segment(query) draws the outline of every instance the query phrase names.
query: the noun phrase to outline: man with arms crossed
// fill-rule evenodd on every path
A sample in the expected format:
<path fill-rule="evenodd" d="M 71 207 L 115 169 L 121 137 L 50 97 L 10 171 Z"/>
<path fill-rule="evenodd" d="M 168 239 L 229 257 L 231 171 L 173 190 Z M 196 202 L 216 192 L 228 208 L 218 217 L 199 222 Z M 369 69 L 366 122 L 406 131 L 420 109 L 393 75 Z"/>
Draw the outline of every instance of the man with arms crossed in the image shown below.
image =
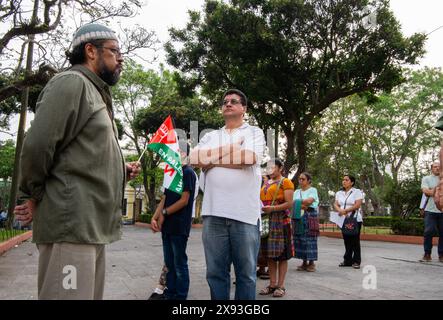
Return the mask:
<path fill-rule="evenodd" d="M 261 175 L 260 164 L 263 157 L 265 142 L 263 131 L 244 122 L 244 117 L 247 107 L 247 98 L 240 90 L 230 89 L 223 95 L 222 104 L 222 111 L 226 126 L 218 130 L 210 132 L 203 137 L 198 145 L 191 153 L 191 164 L 202 168 L 205 172 L 204 181 L 200 180 L 204 185 L 204 195 L 202 207 L 203 225 L 203 242 L 207 267 L 207 278 L 212 300 L 230 300 L 230 275 L 231 263 L 234 267 L 236 280 L 235 300 L 255 300 L 256 288 L 256 269 L 260 238 L 259 229 L 260 205 L 259 197 L 261 184 Z"/>

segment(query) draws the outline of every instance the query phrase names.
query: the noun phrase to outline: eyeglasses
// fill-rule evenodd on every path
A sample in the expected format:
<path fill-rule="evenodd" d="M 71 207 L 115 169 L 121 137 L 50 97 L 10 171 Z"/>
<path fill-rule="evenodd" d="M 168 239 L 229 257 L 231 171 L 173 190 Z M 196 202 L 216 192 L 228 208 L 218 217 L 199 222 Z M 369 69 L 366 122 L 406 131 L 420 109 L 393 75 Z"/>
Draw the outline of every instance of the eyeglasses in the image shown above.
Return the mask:
<path fill-rule="evenodd" d="M 121 53 L 120 49 L 107 47 L 103 46 L 96 46 L 97 48 L 101 48 L 110 50 L 113 54 L 113 55 L 117 57 L 117 58 L 122 57 L 122 53 Z"/>
<path fill-rule="evenodd" d="M 228 105 L 229 103 L 233 105 L 241 104 L 241 101 L 237 99 L 227 99 L 223 101 L 222 104 L 224 106 Z"/>

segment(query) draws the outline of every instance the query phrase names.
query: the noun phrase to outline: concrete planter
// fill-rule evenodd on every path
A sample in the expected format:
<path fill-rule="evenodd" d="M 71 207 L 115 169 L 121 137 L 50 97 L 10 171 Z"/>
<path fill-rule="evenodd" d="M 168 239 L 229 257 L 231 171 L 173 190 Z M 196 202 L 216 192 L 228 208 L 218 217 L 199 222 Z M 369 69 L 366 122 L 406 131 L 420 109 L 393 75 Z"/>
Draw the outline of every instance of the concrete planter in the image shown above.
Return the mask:
<path fill-rule="evenodd" d="M 387 235 L 365 234 L 361 234 L 360 239 L 364 241 L 379 241 L 386 242 L 401 243 L 410 244 L 423 245 L 423 237 L 417 236 L 392 235 Z M 333 238 L 342 238 L 342 232 L 320 232 L 320 236 L 323 236 Z M 434 245 L 438 245 L 438 238 L 434 238 L 433 241 Z"/>

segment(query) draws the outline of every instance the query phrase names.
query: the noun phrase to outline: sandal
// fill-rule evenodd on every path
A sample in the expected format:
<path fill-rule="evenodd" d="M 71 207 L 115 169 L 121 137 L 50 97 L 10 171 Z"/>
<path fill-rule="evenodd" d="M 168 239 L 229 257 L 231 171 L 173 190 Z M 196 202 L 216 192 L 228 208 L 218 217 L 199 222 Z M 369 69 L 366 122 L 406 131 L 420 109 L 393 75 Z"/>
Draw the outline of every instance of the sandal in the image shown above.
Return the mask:
<path fill-rule="evenodd" d="M 279 288 L 275 288 L 275 289 L 272 296 L 278 298 L 284 297 L 286 292 L 286 289 L 283 287 L 277 287 Z"/>
<path fill-rule="evenodd" d="M 306 267 L 306 271 L 309 272 L 314 272 L 316 271 L 316 267 L 315 264 L 310 264 Z"/>
<path fill-rule="evenodd" d="M 260 290 L 259 294 L 262 295 L 268 295 L 273 294 L 276 289 L 279 289 L 276 287 L 266 286 L 268 287 L 263 288 L 265 289 Z"/>
<path fill-rule="evenodd" d="M 303 264 L 299 266 L 298 266 L 296 270 L 299 271 L 307 271 L 308 264 L 307 266 L 307 264 Z"/>

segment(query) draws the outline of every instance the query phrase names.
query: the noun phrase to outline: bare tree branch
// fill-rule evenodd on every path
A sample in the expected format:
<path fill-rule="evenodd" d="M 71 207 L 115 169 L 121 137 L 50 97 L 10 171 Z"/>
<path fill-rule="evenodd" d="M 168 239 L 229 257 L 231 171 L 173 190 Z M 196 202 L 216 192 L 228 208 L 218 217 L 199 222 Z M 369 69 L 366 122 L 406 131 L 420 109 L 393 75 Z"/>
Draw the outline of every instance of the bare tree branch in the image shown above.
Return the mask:
<path fill-rule="evenodd" d="M 66 3 L 66 0 L 58 0 L 58 14 L 55 20 L 51 25 L 50 22 L 49 13 L 51 9 L 56 3 L 57 1 L 44 1 L 45 5 L 45 10 L 44 8 L 45 16 L 45 20 L 43 24 L 37 24 L 33 22 L 24 22 L 18 25 L 14 24 L 14 27 L 7 31 L 4 36 L 0 40 L 0 55 L 8 44 L 11 40 L 17 37 L 27 35 L 46 33 L 55 29 L 59 24 L 61 19 L 62 13 L 62 4 Z"/>

